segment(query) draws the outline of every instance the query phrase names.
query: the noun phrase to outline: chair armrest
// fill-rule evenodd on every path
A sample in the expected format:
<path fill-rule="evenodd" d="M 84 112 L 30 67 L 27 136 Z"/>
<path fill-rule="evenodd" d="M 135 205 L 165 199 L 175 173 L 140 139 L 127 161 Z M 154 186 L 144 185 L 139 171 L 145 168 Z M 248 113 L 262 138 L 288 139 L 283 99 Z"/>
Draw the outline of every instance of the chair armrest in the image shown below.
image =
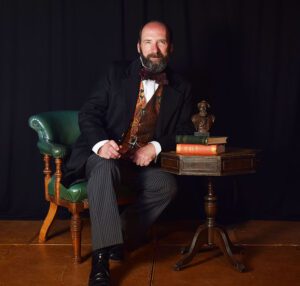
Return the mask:
<path fill-rule="evenodd" d="M 70 152 L 70 147 L 66 145 L 55 142 L 55 128 L 57 128 L 49 118 L 43 114 L 34 115 L 29 118 L 28 122 L 30 127 L 37 132 L 39 140 L 38 141 L 37 146 L 39 150 L 42 154 L 46 154 L 54 157 L 55 158 L 63 158 Z"/>
<path fill-rule="evenodd" d="M 60 144 L 55 143 L 50 141 L 44 140 L 39 140 L 37 144 L 37 146 L 39 150 L 42 154 L 47 154 L 54 157 L 55 158 L 63 158 L 69 153 L 70 149 L 68 146 Z"/>
<path fill-rule="evenodd" d="M 43 116 L 38 115 L 34 115 L 30 117 L 28 121 L 30 127 L 38 133 L 39 140 L 47 141 L 52 140 L 53 142 L 54 135 L 51 126 L 48 121 L 48 120 L 43 117 Z"/>

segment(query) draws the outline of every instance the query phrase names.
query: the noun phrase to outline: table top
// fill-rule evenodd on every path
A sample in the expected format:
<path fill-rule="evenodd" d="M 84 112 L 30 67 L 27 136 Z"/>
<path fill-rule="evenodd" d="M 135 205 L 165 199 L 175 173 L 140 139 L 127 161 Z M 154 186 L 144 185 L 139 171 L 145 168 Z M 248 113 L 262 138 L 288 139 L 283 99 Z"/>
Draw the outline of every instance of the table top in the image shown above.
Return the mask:
<path fill-rule="evenodd" d="M 240 148 L 231 148 L 227 147 L 224 153 L 217 155 L 206 156 L 184 155 L 178 154 L 174 151 L 161 153 L 161 168 L 165 171 L 179 175 L 211 176 L 220 176 L 235 175 L 255 173 L 256 171 L 259 159 L 258 158 L 259 150 Z"/>

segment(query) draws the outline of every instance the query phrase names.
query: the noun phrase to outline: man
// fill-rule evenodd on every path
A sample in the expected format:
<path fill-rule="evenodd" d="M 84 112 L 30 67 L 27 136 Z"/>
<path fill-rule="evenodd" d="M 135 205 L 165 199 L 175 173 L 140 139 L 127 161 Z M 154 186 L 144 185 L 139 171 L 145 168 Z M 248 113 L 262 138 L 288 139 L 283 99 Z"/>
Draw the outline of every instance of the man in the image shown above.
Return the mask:
<path fill-rule="evenodd" d="M 109 259 L 122 259 L 121 247 L 123 243 L 123 235 L 129 240 L 135 238 L 142 238 L 148 228 L 168 205 L 176 193 L 177 187 L 174 176 L 161 170 L 155 165 L 157 157 L 161 151 L 175 150 L 175 135 L 191 133 L 193 129 L 191 119 L 191 100 L 190 85 L 166 67 L 173 48 L 171 32 L 165 24 L 155 21 L 147 23 L 141 30 L 137 48 L 140 58 L 129 64 L 120 63 L 112 65 L 107 74 L 99 83 L 91 98 L 85 103 L 79 114 L 79 123 L 81 134 L 73 149 L 71 156 L 67 164 L 67 172 L 63 180 L 64 185 L 85 176 L 88 180 L 87 189 L 91 221 L 93 254 L 92 259 L 92 268 L 89 280 L 89 285 L 109 285 Z M 115 193 L 115 189 L 127 179 L 138 191 L 136 202 L 127 208 L 120 219 Z M 128 179 L 134 174 L 133 181 Z"/>

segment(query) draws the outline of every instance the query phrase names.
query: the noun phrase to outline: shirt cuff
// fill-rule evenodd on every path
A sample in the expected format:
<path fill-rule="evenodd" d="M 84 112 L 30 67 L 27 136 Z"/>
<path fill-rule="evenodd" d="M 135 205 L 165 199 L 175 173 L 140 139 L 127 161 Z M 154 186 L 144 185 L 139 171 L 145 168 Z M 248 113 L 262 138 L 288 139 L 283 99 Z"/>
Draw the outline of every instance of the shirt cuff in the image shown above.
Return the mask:
<path fill-rule="evenodd" d="M 156 156 L 160 155 L 159 154 L 162 150 L 160 143 L 159 143 L 156 141 L 153 141 L 149 142 L 149 143 L 153 144 L 156 152 Z"/>
<path fill-rule="evenodd" d="M 107 142 L 110 140 L 103 140 L 101 141 L 100 141 L 93 146 L 92 151 L 96 154 L 98 154 L 99 149 Z"/>

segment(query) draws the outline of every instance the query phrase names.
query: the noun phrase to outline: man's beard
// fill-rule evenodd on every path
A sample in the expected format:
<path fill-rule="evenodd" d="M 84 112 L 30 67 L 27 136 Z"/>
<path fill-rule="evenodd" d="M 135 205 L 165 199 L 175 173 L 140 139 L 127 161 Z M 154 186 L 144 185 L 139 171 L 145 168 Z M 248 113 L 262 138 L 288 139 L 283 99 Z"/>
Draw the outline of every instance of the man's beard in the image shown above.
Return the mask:
<path fill-rule="evenodd" d="M 140 58 L 143 66 L 149 71 L 153 73 L 159 73 L 163 71 L 167 66 L 168 62 L 168 56 L 164 56 L 159 52 L 156 54 L 150 54 L 146 57 L 144 56 L 142 52 L 140 54 Z M 153 62 L 151 61 L 151 57 L 154 58 L 158 58 L 161 59 L 157 62 Z"/>

